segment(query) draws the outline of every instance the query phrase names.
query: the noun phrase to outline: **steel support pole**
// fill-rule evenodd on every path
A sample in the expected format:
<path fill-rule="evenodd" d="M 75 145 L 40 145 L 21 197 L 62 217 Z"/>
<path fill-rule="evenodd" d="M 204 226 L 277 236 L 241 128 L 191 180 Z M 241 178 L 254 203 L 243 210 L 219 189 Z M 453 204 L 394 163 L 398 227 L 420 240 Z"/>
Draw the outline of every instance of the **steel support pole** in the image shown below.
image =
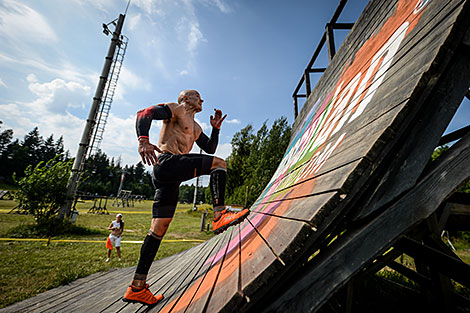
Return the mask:
<path fill-rule="evenodd" d="M 73 165 L 71 175 L 69 179 L 67 188 L 66 201 L 59 210 L 59 218 L 69 217 L 72 205 L 74 200 L 83 166 L 82 166 L 84 159 L 86 156 L 90 141 L 96 122 L 96 116 L 101 103 L 104 90 L 114 56 L 116 48 L 120 40 L 120 37 L 124 21 L 125 15 L 120 14 L 117 24 L 114 31 L 105 61 L 89 113 Z"/>

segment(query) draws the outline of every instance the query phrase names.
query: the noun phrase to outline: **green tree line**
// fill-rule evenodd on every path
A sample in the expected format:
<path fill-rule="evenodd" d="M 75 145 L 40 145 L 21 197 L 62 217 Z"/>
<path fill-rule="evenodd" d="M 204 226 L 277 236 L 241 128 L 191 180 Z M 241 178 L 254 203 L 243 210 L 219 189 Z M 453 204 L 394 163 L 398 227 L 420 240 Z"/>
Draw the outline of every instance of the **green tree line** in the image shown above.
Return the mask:
<path fill-rule="evenodd" d="M 277 167 L 284 153 L 290 138 L 291 130 L 286 118 L 282 117 L 274 122 L 270 129 L 265 121 L 257 132 L 252 125 L 248 125 L 235 134 L 231 142 L 233 149 L 231 155 L 226 159 L 228 171 L 226 199 L 228 204 L 251 205 L 266 186 Z M 141 162 L 134 165 L 122 165 L 121 160 L 108 157 L 103 151 L 99 151 L 86 161 L 86 170 L 81 179 L 79 190 L 82 194 L 108 196 L 113 196 L 117 194 L 123 173 L 124 177 L 122 189 L 131 190 L 133 195 L 142 195 L 151 199 L 154 193 L 150 174 Z M 23 177 L 25 171 L 28 166 L 34 167 L 42 161 L 46 162 L 54 158 L 58 161 L 66 161 L 71 159 L 69 151 L 64 151 L 63 136 L 55 140 L 52 134 L 44 140 L 36 126 L 21 140 L 17 139 L 13 140 L 13 129 L 0 130 L 0 180 L 9 184 L 15 184 L 12 177 L 15 172 L 17 179 Z M 179 202 L 192 203 L 194 195 L 194 185 L 183 184 L 180 188 Z M 197 202 L 211 203 L 210 187 L 198 187 Z"/>
<path fill-rule="evenodd" d="M 66 161 L 71 160 L 70 153 L 64 150 L 63 138 L 62 136 L 55 140 L 53 134 L 45 139 L 41 136 L 37 127 L 35 127 L 21 140 L 17 139 L 13 140 L 13 130 L 9 129 L 3 130 L 0 129 L 0 181 L 12 185 L 16 184 L 12 177 L 14 173 L 17 181 L 25 175 L 25 171 L 30 165 L 33 169 L 41 162 L 46 162 L 55 158 L 55 161 Z M 140 162 L 135 165 L 127 166 L 129 165 L 122 166 L 120 159 L 109 158 L 104 152 L 99 151 L 86 161 L 86 170 L 82 177 L 79 191 L 85 194 L 107 196 L 116 195 L 121 181 L 121 176 L 124 171 L 125 175 L 122 189 L 131 190 L 134 195 L 143 195 L 149 198 L 153 198 L 153 190 L 150 173 L 146 171 L 144 165 Z M 2 123 L 0 120 L 0 128 Z"/>
<path fill-rule="evenodd" d="M 37 126 L 21 140 L 13 140 L 13 130 L 7 129 L 0 132 L 0 180 L 9 184 L 14 184 L 12 177 L 13 173 L 16 173 L 17 177 L 22 177 L 26 168 L 30 165 L 34 167 L 41 161 L 47 161 L 53 158 L 57 155 L 57 160 L 60 161 L 70 159 L 68 151 L 64 153 L 63 136 L 59 137 L 56 141 L 52 134 L 44 140 L 40 135 Z M 0 120 L 0 129 L 2 123 Z"/>

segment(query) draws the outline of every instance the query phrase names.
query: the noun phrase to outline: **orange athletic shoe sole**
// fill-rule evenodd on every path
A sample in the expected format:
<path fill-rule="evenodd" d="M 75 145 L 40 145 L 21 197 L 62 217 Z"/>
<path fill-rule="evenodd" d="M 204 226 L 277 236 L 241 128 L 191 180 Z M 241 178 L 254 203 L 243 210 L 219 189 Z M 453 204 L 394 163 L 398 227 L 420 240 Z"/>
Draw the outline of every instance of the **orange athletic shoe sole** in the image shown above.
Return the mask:
<path fill-rule="evenodd" d="M 217 221 L 212 221 L 213 227 L 213 231 L 215 234 L 219 234 L 223 232 L 229 228 L 230 227 L 236 225 L 240 223 L 248 216 L 250 212 L 248 209 L 245 209 L 240 212 L 235 213 L 233 212 L 227 211 L 222 214 Z"/>

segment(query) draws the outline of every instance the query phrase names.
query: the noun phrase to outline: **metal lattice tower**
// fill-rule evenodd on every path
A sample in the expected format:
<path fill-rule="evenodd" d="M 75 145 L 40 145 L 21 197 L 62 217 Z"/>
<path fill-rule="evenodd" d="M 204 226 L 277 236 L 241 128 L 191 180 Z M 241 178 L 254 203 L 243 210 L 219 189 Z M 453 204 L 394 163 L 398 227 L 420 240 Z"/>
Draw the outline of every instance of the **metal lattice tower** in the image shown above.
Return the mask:
<path fill-rule="evenodd" d="M 121 35 L 117 47 L 112 63 L 110 72 L 108 77 L 102 102 L 101 102 L 99 110 L 96 115 L 96 124 L 91 139 L 86 159 L 84 158 L 83 162 L 91 156 L 97 153 L 100 147 L 108 118 L 120 73 L 128 43 L 128 37 Z"/>

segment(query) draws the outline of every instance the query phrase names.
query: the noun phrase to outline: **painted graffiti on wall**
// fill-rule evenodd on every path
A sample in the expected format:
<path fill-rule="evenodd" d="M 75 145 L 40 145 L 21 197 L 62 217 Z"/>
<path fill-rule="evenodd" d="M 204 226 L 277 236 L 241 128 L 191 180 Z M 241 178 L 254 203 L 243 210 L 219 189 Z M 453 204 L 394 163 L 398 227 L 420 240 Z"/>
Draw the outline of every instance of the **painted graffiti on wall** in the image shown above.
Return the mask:
<path fill-rule="evenodd" d="M 276 190 L 286 190 L 290 186 L 295 185 L 314 176 L 333 153 L 347 137 L 347 132 L 342 133 L 333 143 L 331 140 L 335 134 L 341 130 L 347 124 L 352 122 L 360 116 L 372 100 L 375 93 L 382 83 L 403 40 L 410 30 L 410 23 L 414 28 L 419 18 L 420 12 L 429 1 L 418 1 L 413 7 L 410 0 L 406 4 L 401 1 L 398 6 L 397 13 L 398 17 L 407 16 L 406 21 L 390 18 L 382 30 L 372 41 L 378 41 L 382 36 L 384 43 L 381 47 L 372 57 L 367 57 L 370 52 L 370 45 L 378 46 L 377 42 L 368 42 L 356 53 L 355 62 L 345 69 L 338 82 L 333 94 L 326 94 L 313 105 L 302 126 L 298 128 L 285 155 L 272 179 L 259 199 L 258 203 L 266 202 L 272 194 L 278 197 L 283 195 L 276 194 Z M 397 22 L 401 22 L 390 36 L 390 25 L 397 25 Z"/>

